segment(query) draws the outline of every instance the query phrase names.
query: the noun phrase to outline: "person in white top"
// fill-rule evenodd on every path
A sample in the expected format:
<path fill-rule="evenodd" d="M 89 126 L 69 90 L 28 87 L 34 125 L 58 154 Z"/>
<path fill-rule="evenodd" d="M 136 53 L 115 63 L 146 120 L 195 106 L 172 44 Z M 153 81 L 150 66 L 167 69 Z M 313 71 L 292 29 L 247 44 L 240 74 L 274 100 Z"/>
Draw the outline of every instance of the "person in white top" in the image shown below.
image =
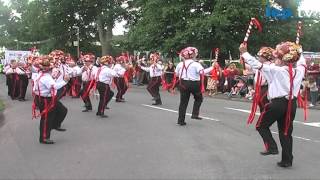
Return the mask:
<path fill-rule="evenodd" d="M 254 85 L 255 83 L 255 94 L 254 96 L 251 110 L 252 110 L 248 118 L 248 124 L 252 123 L 255 117 L 257 106 L 259 106 L 260 113 L 262 113 L 264 109 L 265 105 L 269 103 L 269 101 L 267 97 L 268 88 L 268 84 L 263 75 L 259 70 L 255 70 Z M 273 55 L 274 49 L 270 47 L 262 47 L 257 54 L 259 58 L 258 59 L 261 63 L 270 65 L 273 64 L 274 60 L 275 59 Z M 262 155 L 268 155 L 268 154 L 267 150 L 266 152 L 261 152 Z M 250 66 L 246 64 L 247 69 L 251 69 L 251 66 Z M 256 127 L 258 127 L 260 122 L 259 120 L 256 125 Z"/>
<path fill-rule="evenodd" d="M 85 105 L 85 109 L 81 112 L 87 112 L 92 110 L 92 106 L 90 98 L 90 92 L 93 88 L 95 84 L 96 76 L 98 69 L 97 67 L 93 65 L 95 58 L 96 57 L 92 54 L 90 53 L 85 55 L 84 55 L 83 59 L 84 63 L 84 66 L 81 68 L 82 72 L 82 84 L 83 82 L 82 88 L 80 92 L 81 97 Z"/>
<path fill-rule="evenodd" d="M 126 77 L 126 66 L 125 61 L 126 57 L 122 56 L 120 56 L 116 58 L 116 63 L 114 67 L 113 66 L 113 70 L 117 73 L 118 77 L 115 77 L 114 80 L 116 87 L 117 87 L 116 102 L 125 102 L 123 96 L 126 92 L 128 88 L 128 77 Z"/>
<path fill-rule="evenodd" d="M 7 80 L 8 90 L 8 95 L 12 98 L 10 99 L 14 100 L 18 98 L 20 93 L 19 92 L 19 77 L 17 73 L 18 71 L 18 64 L 16 60 L 11 60 L 10 65 L 5 68 L 5 72 Z"/>
<path fill-rule="evenodd" d="M 54 51 L 50 53 L 54 60 L 55 65 L 54 74 L 53 76 L 56 82 L 59 83 L 63 81 L 64 81 L 64 77 L 67 75 L 70 77 L 72 73 L 71 69 L 70 69 L 66 63 L 66 58 L 64 52 L 60 50 L 54 50 Z M 70 84 L 68 82 L 67 84 L 59 89 L 57 95 L 58 99 L 60 99 L 66 95 L 70 88 Z"/>
<path fill-rule="evenodd" d="M 210 68 L 204 69 L 199 62 L 196 62 L 195 59 L 198 54 L 198 50 L 194 47 L 188 47 L 183 49 L 180 53 L 180 57 L 182 58 L 182 62 L 177 65 L 175 72 L 177 77 L 179 77 L 180 95 L 179 115 L 177 124 L 182 126 L 186 125 L 185 120 L 185 115 L 191 93 L 193 95 L 195 100 L 193 105 L 193 109 L 191 118 L 200 120 L 202 119 L 199 115 L 200 107 L 203 100 L 202 92 L 203 84 L 200 80 L 200 76 L 211 72 L 213 68 L 212 65 Z"/>
<path fill-rule="evenodd" d="M 97 84 L 96 86 L 100 95 L 100 98 L 98 108 L 96 115 L 101 117 L 103 118 L 107 118 L 108 116 L 104 114 L 104 111 L 108 103 L 112 98 L 114 94 L 110 87 L 112 83 L 113 79 L 113 78 L 118 76 L 116 72 L 112 69 L 110 67 L 112 64 L 113 58 L 110 56 L 104 56 L 100 58 L 100 62 L 101 66 L 98 70 L 96 77 Z"/>
<path fill-rule="evenodd" d="M 41 115 L 40 126 L 40 133 L 39 142 L 45 144 L 55 144 L 50 138 L 50 133 L 52 129 L 59 131 L 65 131 L 67 130 L 60 127 L 65 118 L 67 114 L 67 109 L 57 98 L 57 90 L 68 83 L 69 77 L 67 76 L 64 77 L 64 81 L 57 82 L 52 78 L 51 74 L 51 70 L 53 66 L 52 63 L 52 58 L 48 56 L 42 56 L 41 59 L 40 66 L 41 70 L 38 75 L 34 83 L 33 91 L 35 95 L 34 97 L 33 112 L 33 117 L 35 118 Z M 36 105 L 40 110 L 40 114 L 36 115 L 35 109 Z"/>
<path fill-rule="evenodd" d="M 69 67 L 71 71 L 70 75 L 71 75 L 70 81 L 69 81 L 71 85 L 70 90 L 70 92 L 69 92 L 73 99 L 74 98 L 78 98 L 80 96 L 81 82 L 82 71 L 80 67 L 76 64 L 74 60 L 73 61 L 72 59 L 67 62 Z"/>
<path fill-rule="evenodd" d="M 161 85 L 162 80 L 161 77 L 163 73 L 163 66 L 157 63 L 160 58 L 160 57 L 159 53 L 152 53 L 150 56 L 150 67 L 146 67 L 139 65 L 143 71 L 149 72 L 151 78 L 149 81 L 147 88 L 148 91 L 156 102 L 151 105 L 162 105 L 162 103 L 159 91 L 160 90 L 159 88 Z"/>
<path fill-rule="evenodd" d="M 291 167 L 293 159 L 292 150 L 292 141 L 293 121 L 295 117 L 297 105 L 296 101 L 302 81 L 306 71 L 306 62 L 304 58 L 301 54 L 301 46 L 298 45 L 292 42 L 286 42 L 278 44 L 273 54 L 282 61 L 282 65 L 278 66 L 270 65 L 261 63 L 247 52 L 247 47 L 243 44 L 240 45 L 239 50 L 246 63 L 250 65 L 254 69 L 260 70 L 268 83 L 268 97 L 270 102 L 264 109 L 260 118 L 260 124 L 257 129 L 266 144 L 267 150 L 269 154 L 277 154 L 278 152 L 277 146 L 273 138 L 269 128 L 276 120 L 278 124 L 279 136 L 282 149 L 282 157 L 281 161 L 277 163 L 278 166 L 283 167 Z"/>
<path fill-rule="evenodd" d="M 19 77 L 19 95 L 18 100 L 21 101 L 25 101 L 25 97 L 27 89 L 29 82 L 30 72 L 29 68 L 30 69 L 28 65 L 22 62 L 19 62 L 18 64 L 17 73 Z"/>

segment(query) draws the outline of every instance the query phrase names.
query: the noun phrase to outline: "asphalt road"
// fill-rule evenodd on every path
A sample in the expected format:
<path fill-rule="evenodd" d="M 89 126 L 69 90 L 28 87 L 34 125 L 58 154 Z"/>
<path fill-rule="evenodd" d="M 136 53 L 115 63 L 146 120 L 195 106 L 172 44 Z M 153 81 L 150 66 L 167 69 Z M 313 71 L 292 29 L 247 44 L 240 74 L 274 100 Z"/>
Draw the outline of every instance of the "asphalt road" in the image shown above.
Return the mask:
<path fill-rule="evenodd" d="M 164 91 L 161 92 L 163 102 L 163 106 L 151 106 L 151 98 L 144 87 L 131 87 L 125 96 L 127 103 L 116 103 L 113 99 L 110 105 L 111 109 L 105 111 L 109 118 L 103 119 L 95 116 L 95 112 L 82 113 L 82 100 L 68 97 L 63 98 L 63 103 L 67 106 L 69 111 L 63 126 L 68 131 L 64 132 L 52 131 L 52 139 L 57 143 L 53 145 L 38 144 L 39 120 L 31 120 L 31 95 L 26 102 L 12 101 L 6 96 L 6 88 L 3 78 L 0 78 L 0 97 L 6 101 L 5 121 L 0 128 L 0 179 L 320 179 L 319 169 L 320 165 L 320 123 L 318 110 L 310 110 L 307 123 L 303 123 L 303 112 L 299 109 L 294 124 L 294 158 L 293 167 L 288 169 L 279 168 L 275 165 L 280 159 L 280 155 L 265 157 L 258 153 L 263 150 L 263 143 L 253 125 L 247 126 L 246 121 L 250 107 L 250 103 L 210 98 L 206 97 L 201 108 L 201 115 L 205 118 L 201 120 L 191 120 L 189 115 L 186 119 L 187 126 L 181 127 L 176 125 L 179 100 L 179 94 L 174 95 Z M 276 132 L 277 131 L 276 123 L 272 128 L 280 150 L 281 149 Z M 188 113 L 192 109 L 193 98 L 190 98 Z M 97 100 L 93 100 L 95 111 L 97 106 Z"/>

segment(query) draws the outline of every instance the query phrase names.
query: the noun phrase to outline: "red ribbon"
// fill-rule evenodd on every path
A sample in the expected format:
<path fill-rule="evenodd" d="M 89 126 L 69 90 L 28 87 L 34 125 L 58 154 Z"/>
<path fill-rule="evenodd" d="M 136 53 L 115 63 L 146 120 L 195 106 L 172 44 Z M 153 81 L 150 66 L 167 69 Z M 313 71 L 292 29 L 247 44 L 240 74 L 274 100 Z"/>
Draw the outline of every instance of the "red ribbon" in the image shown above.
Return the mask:
<path fill-rule="evenodd" d="M 200 72 L 201 86 L 201 93 L 204 93 L 205 91 L 205 87 L 204 83 L 205 77 L 204 72 L 202 69 Z"/>
<path fill-rule="evenodd" d="M 288 103 L 287 112 L 285 120 L 285 124 L 284 135 L 286 135 L 287 137 L 289 128 L 291 125 L 291 120 L 292 116 L 291 118 L 292 108 L 292 103 L 293 87 L 293 67 L 292 63 L 289 63 L 289 73 L 290 85 L 289 96 Z"/>
<path fill-rule="evenodd" d="M 261 83 L 262 79 L 260 72 L 258 72 L 257 77 L 257 81 L 255 87 L 255 94 L 253 100 L 252 106 L 251 108 L 251 112 L 248 118 L 247 123 L 248 124 L 253 124 L 251 123 L 255 120 L 254 119 L 256 112 L 258 104 L 258 103 L 260 100 Z"/>

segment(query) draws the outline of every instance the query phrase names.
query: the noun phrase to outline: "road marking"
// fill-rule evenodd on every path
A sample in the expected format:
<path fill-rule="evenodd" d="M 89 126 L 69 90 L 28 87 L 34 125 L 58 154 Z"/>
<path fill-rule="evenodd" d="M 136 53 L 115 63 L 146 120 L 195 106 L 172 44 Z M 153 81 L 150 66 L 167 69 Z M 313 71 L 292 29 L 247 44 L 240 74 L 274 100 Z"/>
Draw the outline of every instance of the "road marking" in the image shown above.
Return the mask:
<path fill-rule="evenodd" d="M 320 127 L 320 122 L 313 122 L 311 123 L 302 123 L 309 126 L 317 127 Z"/>
<path fill-rule="evenodd" d="M 320 127 L 320 122 L 308 123 L 306 123 L 298 121 L 294 121 L 294 123 L 310 126 L 316 127 Z M 320 143 L 320 141 L 318 140 L 314 140 L 307 138 L 293 135 L 291 136 L 297 139 L 313 142 L 318 143 Z M 252 111 L 242 109 L 232 108 L 228 107 L 225 107 L 225 109 L 233 110 L 235 111 L 244 112 L 250 114 L 251 112 Z M 270 131 L 274 134 L 278 134 L 278 132 Z M 256 113 L 256 115 L 260 115 L 260 113 Z"/>
<path fill-rule="evenodd" d="M 141 105 L 143 106 L 155 109 L 171 112 L 176 113 L 178 113 L 178 111 L 170 109 L 169 109 L 155 106 L 151 105 L 143 104 Z M 297 139 L 308 141 L 319 143 L 320 143 L 320 141 L 318 140 L 311 140 L 311 139 L 298 136 L 293 136 L 295 135 L 291 136 Z M 220 120 L 208 117 L 200 116 L 201 117 L 204 119 L 214 121 L 219 122 Z M 250 113 L 250 111 L 240 109 L 230 108 L 224 107 L 227 109 L 234 110 L 238 110 L 242 112 L 246 112 Z M 270 131 L 274 134 L 278 134 L 278 132 Z M 186 113 L 187 116 L 191 116 L 191 114 L 190 113 Z"/>
<path fill-rule="evenodd" d="M 294 123 L 299 124 L 300 124 L 308 126 L 316 127 L 320 127 L 320 122 L 317 122 L 307 123 L 299 121 L 293 121 Z M 234 108 L 226 107 L 224 108 L 227 109 L 237 111 L 246 113 L 250 114 L 252 112 L 248 110 Z M 260 113 L 256 113 L 256 115 L 260 115 Z"/>
<path fill-rule="evenodd" d="M 170 112 L 177 113 L 178 115 L 178 111 L 170 109 L 158 107 L 156 106 L 144 104 L 142 104 L 142 106 L 149 107 L 155 109 L 157 109 Z M 199 116 L 202 118 L 208 120 L 219 122 L 220 120 L 208 117 L 203 116 Z M 190 113 L 186 113 L 187 116 L 191 116 L 191 115 Z"/>
<path fill-rule="evenodd" d="M 311 139 L 298 136 L 291 135 L 293 136 L 291 137 L 295 137 L 294 138 L 303 140 L 307 141 L 320 142 L 316 140 L 311 140 Z M 278 132 L 270 131 L 274 134 L 280 134 Z"/>

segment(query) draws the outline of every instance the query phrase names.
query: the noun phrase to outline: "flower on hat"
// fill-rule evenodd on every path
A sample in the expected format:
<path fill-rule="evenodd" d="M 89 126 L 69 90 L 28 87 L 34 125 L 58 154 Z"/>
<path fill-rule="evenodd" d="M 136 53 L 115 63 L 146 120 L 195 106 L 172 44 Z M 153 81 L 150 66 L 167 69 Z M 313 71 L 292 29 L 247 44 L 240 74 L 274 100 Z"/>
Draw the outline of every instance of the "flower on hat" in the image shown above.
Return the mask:
<path fill-rule="evenodd" d="M 198 54 L 198 49 L 194 47 L 186 47 L 188 48 L 183 48 L 185 49 L 181 50 L 180 55 L 182 57 L 185 59 L 191 59 L 195 58 Z"/>
<path fill-rule="evenodd" d="M 301 46 L 293 42 L 282 42 L 276 46 L 276 49 L 273 54 L 276 58 L 277 57 L 283 61 L 289 63 L 295 63 L 299 59 L 301 52 Z"/>
<path fill-rule="evenodd" d="M 274 49 L 270 47 L 264 47 L 260 48 L 260 49 L 257 55 L 262 57 L 268 60 L 268 61 L 272 60 L 274 56 L 273 55 Z"/>
<path fill-rule="evenodd" d="M 112 63 L 113 59 L 113 57 L 108 55 L 104 56 L 103 55 L 100 59 L 100 62 L 98 63 L 103 64 L 108 64 Z"/>

